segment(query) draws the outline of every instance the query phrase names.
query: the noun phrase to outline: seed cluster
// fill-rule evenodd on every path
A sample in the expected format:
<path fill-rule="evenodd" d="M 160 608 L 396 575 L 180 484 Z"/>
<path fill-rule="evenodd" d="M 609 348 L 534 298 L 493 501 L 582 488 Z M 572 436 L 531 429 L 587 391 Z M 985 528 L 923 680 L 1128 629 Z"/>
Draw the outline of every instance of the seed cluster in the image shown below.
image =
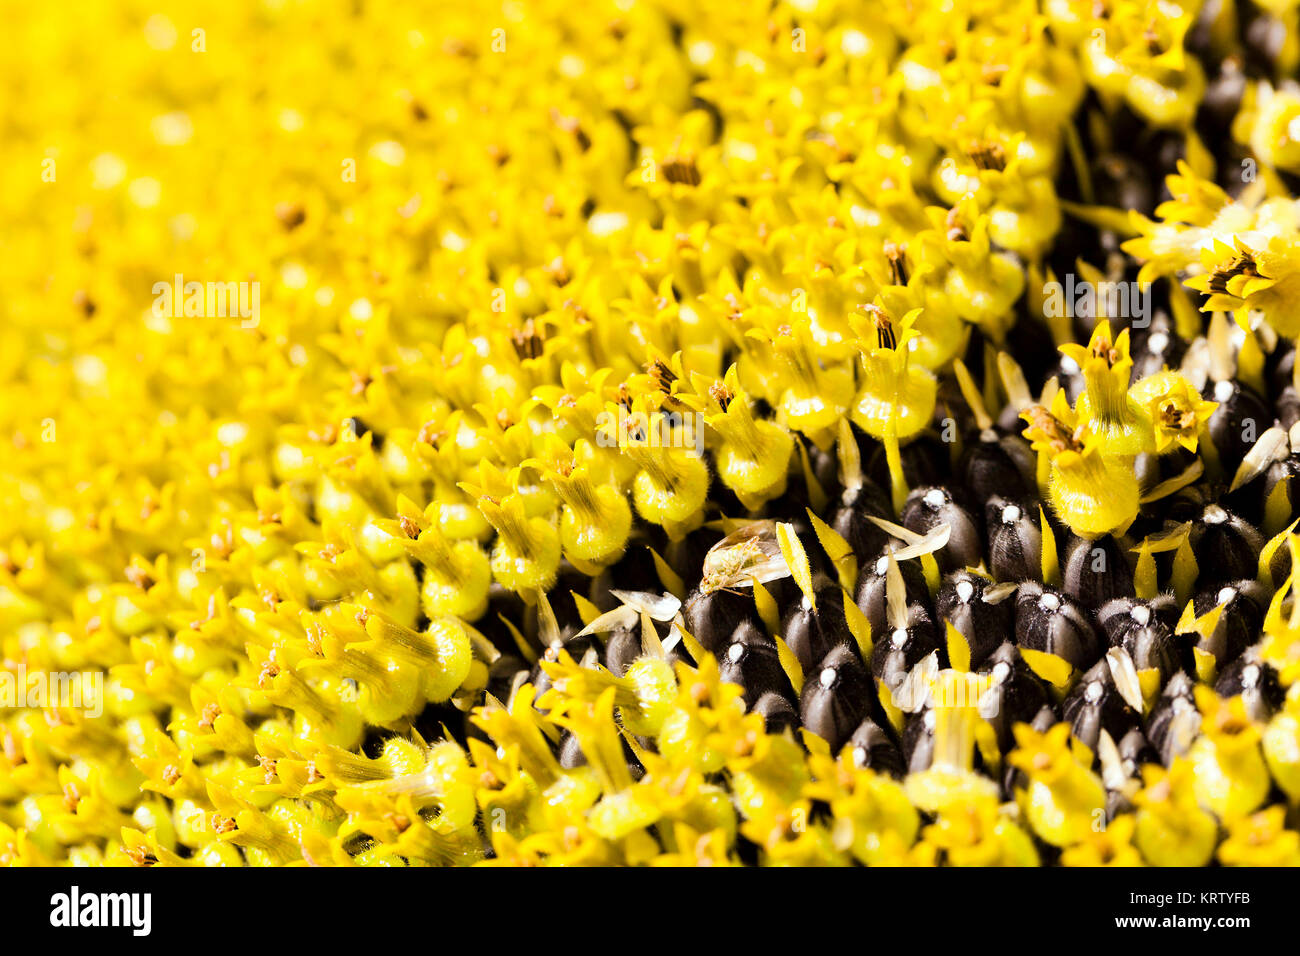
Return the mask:
<path fill-rule="evenodd" d="M 716 6 L 673 0 L 480 0 L 416 16 L 403 3 L 189 3 L 182 15 L 130 0 L 80 9 L 74 30 L 57 3 L 11 10 L 5 70 L 16 107 L 3 123 L 0 351 L 0 862 L 128 865 L 723 864 L 1300 865 L 1300 534 L 1297 337 L 1300 333 L 1300 95 L 1298 3 L 1113 0 L 749 0 Z"/>

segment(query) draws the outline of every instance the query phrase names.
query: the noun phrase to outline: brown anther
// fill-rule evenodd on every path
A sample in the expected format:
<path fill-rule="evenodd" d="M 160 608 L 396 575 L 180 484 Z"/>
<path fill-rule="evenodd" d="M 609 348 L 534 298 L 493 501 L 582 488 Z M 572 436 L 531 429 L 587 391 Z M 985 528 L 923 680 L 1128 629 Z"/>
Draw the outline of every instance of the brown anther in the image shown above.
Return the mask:
<path fill-rule="evenodd" d="M 212 816 L 212 827 L 213 831 L 219 834 L 224 834 L 232 832 L 238 829 L 236 822 L 233 818 L 223 816 L 214 812 Z"/>
<path fill-rule="evenodd" d="M 543 331 L 539 329 L 537 325 L 532 318 L 527 318 L 522 327 L 511 332 L 511 342 L 519 359 L 522 360 L 539 358 L 543 355 L 545 338 Z"/>
<path fill-rule="evenodd" d="M 163 781 L 169 786 L 175 786 L 182 776 L 179 770 L 175 765 L 169 764 L 163 769 L 162 776 Z"/>
<path fill-rule="evenodd" d="M 411 821 L 406 815 L 398 813 L 390 813 L 385 816 L 391 822 L 398 833 L 404 833 L 411 825 Z"/>
<path fill-rule="evenodd" d="M 75 813 L 81 797 L 75 783 L 69 782 L 62 789 L 64 806 L 69 813 Z"/>
<path fill-rule="evenodd" d="M 210 543 L 214 552 L 218 557 L 223 558 L 228 557 L 233 549 L 233 537 L 228 528 L 226 535 L 213 534 L 210 539 Z"/>
<path fill-rule="evenodd" d="M 258 522 L 264 525 L 271 524 L 279 524 L 281 521 L 281 515 L 277 512 L 268 512 L 264 510 L 257 511 Z"/>
<path fill-rule="evenodd" d="M 1160 425 L 1166 429 L 1178 431 L 1190 430 L 1197 424 L 1197 418 L 1195 412 L 1190 409 L 1184 408 L 1172 399 L 1166 399 L 1159 405 L 1159 413 Z"/>
<path fill-rule="evenodd" d="M 369 374 L 351 370 L 350 372 L 351 386 L 350 391 L 352 395 L 359 395 L 363 394 L 368 386 L 372 383 L 373 379 Z"/>
<path fill-rule="evenodd" d="M 258 754 L 258 758 L 259 764 L 264 773 L 264 783 L 268 785 L 273 783 L 277 774 L 277 759 Z"/>
<path fill-rule="evenodd" d="M 729 407 L 730 403 L 734 400 L 735 396 L 722 381 L 715 381 L 709 388 L 709 394 L 725 412 Z"/>
<path fill-rule="evenodd" d="M 212 729 L 216 720 L 222 713 L 220 706 L 215 703 L 209 703 L 203 708 L 199 724 L 199 728 Z"/>
<path fill-rule="evenodd" d="M 702 180 L 694 157 L 689 154 L 671 156 L 661 165 L 666 179 L 671 183 L 689 185 L 693 187 L 698 186 Z"/>
<path fill-rule="evenodd" d="M 949 240 L 959 239 L 963 240 L 967 238 L 967 232 L 961 220 L 961 215 L 958 206 L 954 206 L 949 208 L 945 216 L 945 224 L 947 228 Z M 954 237 L 954 233 L 959 234 Z"/>
<path fill-rule="evenodd" d="M 406 515 L 400 515 L 398 521 L 402 531 L 408 538 L 413 539 L 417 538 L 420 533 L 420 529 L 418 524 L 413 519 Z"/>
<path fill-rule="evenodd" d="M 897 348 L 897 339 L 892 319 L 886 310 L 873 304 L 864 304 L 859 308 L 870 317 L 876 329 L 877 335 L 877 348 L 893 350 Z"/>
<path fill-rule="evenodd" d="M 83 289 L 79 289 L 73 295 L 73 303 L 83 314 L 86 318 L 90 318 L 95 314 L 97 307 L 95 303 L 90 297 L 87 291 Z"/>
<path fill-rule="evenodd" d="M 435 423 L 431 421 L 425 423 L 421 428 L 417 436 L 417 441 L 423 444 L 434 445 L 439 441 L 446 436 L 445 432 L 438 429 Z"/>
<path fill-rule="evenodd" d="M 509 160 L 511 155 L 508 148 L 500 144 L 492 143 L 487 146 L 486 151 L 489 159 L 498 166 L 502 166 Z"/>
<path fill-rule="evenodd" d="M 981 76 L 985 83 L 992 86 L 999 86 L 1004 76 L 1009 70 L 1008 64 L 999 64 L 985 63 L 981 69 Z"/>
<path fill-rule="evenodd" d="M 1038 431 L 1054 452 L 1082 451 L 1083 445 L 1077 434 L 1067 430 L 1062 422 L 1054 416 L 1044 406 L 1035 404 L 1025 411 L 1029 422 L 1026 433 L 1033 431 Z"/>
<path fill-rule="evenodd" d="M 355 620 L 360 626 L 364 628 L 370 616 L 370 609 L 363 607 L 355 614 Z"/>
<path fill-rule="evenodd" d="M 484 769 L 480 775 L 479 780 L 479 784 L 481 788 L 492 790 L 500 789 L 502 785 L 502 781 L 498 778 L 496 774 L 489 769 Z"/>
<path fill-rule="evenodd" d="M 1093 357 L 1102 359 L 1106 362 L 1108 366 L 1113 366 L 1121 357 L 1119 351 L 1113 347 L 1113 343 L 1107 338 L 1099 335 L 1091 345 L 1090 350 Z"/>
<path fill-rule="evenodd" d="M 291 202 L 279 202 L 275 208 L 275 215 L 281 226 L 287 231 L 292 231 L 304 223 L 306 219 L 306 209 L 301 203 Z"/>
<path fill-rule="evenodd" d="M 656 359 L 645 367 L 647 372 L 658 389 L 665 393 L 670 393 L 673 384 L 678 381 L 678 377 L 667 364 L 660 360 Z"/>
<path fill-rule="evenodd" d="M 690 690 L 691 699 L 698 704 L 704 704 L 710 697 L 710 689 L 708 684 L 702 681 L 697 681 L 691 685 Z"/>
<path fill-rule="evenodd" d="M 563 286 L 569 283 L 571 277 L 562 256 L 556 256 L 548 265 L 544 267 L 543 271 L 550 276 L 557 285 Z"/>
<path fill-rule="evenodd" d="M 335 544 L 331 542 L 324 545 L 319 552 L 319 559 L 332 563 L 344 552 Z"/>
<path fill-rule="evenodd" d="M 1254 277 L 1260 277 L 1253 251 L 1243 248 L 1240 253 L 1226 264 L 1216 267 L 1209 277 L 1208 286 L 1211 292 L 1219 294 L 1228 294 L 1228 281 L 1239 275 Z"/>
<path fill-rule="evenodd" d="M 575 137 L 581 151 L 586 152 L 591 146 L 590 138 L 583 129 L 580 122 L 577 118 L 563 115 L 556 109 L 552 108 L 551 116 L 557 127 Z"/>
<path fill-rule="evenodd" d="M 1033 766 L 1036 770 L 1044 771 L 1050 768 L 1052 764 L 1052 759 L 1051 755 L 1045 752 L 1039 752 L 1034 757 L 1032 762 Z"/>
<path fill-rule="evenodd" d="M 557 406 L 561 408 L 575 408 L 577 405 L 577 398 L 571 394 L 567 393 L 557 399 Z"/>
<path fill-rule="evenodd" d="M 575 461 L 570 458 L 565 458 L 559 460 L 554 463 L 554 470 L 564 478 L 570 477 L 576 465 Z"/>
<path fill-rule="evenodd" d="M 129 582 L 142 590 L 148 590 L 154 586 L 155 582 L 147 570 L 136 565 L 130 565 L 125 569 L 124 574 Z"/>
<path fill-rule="evenodd" d="M 314 760 L 309 760 L 306 765 L 307 779 L 307 783 L 314 783 L 324 779 L 324 777 L 317 769 Z"/>
<path fill-rule="evenodd" d="M 85 632 L 88 636 L 93 634 L 99 631 L 102 625 L 101 618 L 97 615 L 89 618 L 86 623 L 84 628 Z"/>
<path fill-rule="evenodd" d="M 141 867 L 150 867 L 156 865 L 158 861 L 156 856 L 144 847 L 139 845 L 124 848 L 124 853 L 134 866 Z"/>
<path fill-rule="evenodd" d="M 266 689 L 268 684 L 282 672 L 279 666 L 273 659 L 268 659 L 261 667 L 257 683 L 259 688 Z"/>
<path fill-rule="evenodd" d="M 978 169 L 986 171 L 991 170 L 1003 171 L 1006 166 L 1006 152 L 1000 144 L 988 141 L 981 140 L 968 145 L 966 149 L 967 154 Z"/>
<path fill-rule="evenodd" d="M 16 574 L 20 568 L 17 565 L 7 551 L 0 551 L 0 569 L 10 574 Z"/>
<path fill-rule="evenodd" d="M 883 248 L 884 254 L 890 267 L 893 284 L 900 286 L 906 286 L 909 280 L 905 251 L 905 247 L 900 247 L 892 242 L 886 241 Z"/>
<path fill-rule="evenodd" d="M 260 600 L 273 612 L 277 610 L 278 606 L 281 602 L 281 598 L 275 590 L 268 588 L 263 588 L 259 593 Z"/>

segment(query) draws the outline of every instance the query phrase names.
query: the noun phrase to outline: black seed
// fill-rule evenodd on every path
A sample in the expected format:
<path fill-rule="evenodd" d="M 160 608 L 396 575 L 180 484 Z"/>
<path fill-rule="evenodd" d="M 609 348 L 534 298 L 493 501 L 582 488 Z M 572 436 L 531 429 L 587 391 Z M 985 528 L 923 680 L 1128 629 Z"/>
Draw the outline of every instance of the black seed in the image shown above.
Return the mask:
<path fill-rule="evenodd" d="M 1186 351 L 1186 344 L 1172 328 L 1167 315 L 1159 313 L 1146 330 L 1133 330 L 1131 352 L 1134 363 L 1131 374 L 1131 382 L 1135 382 L 1142 378 L 1160 371 L 1166 367 L 1178 368 Z"/>
<path fill-rule="evenodd" d="M 1257 648 L 1250 648 L 1223 669 L 1215 684 L 1214 690 L 1220 697 L 1227 698 L 1240 695 L 1243 699 L 1248 714 L 1252 720 L 1265 724 L 1284 703 L 1285 692 L 1280 683 L 1277 671 L 1261 659 Z"/>
<path fill-rule="evenodd" d="M 1193 690 L 1193 679 L 1185 673 L 1179 673 L 1170 679 L 1148 716 L 1145 727 L 1146 736 L 1166 767 L 1170 765 L 1175 757 L 1182 755 L 1200 730 L 1201 718 L 1195 704 Z"/>
<path fill-rule="evenodd" d="M 868 711 L 872 698 L 872 688 L 868 673 L 856 654 L 849 647 L 841 646 L 832 650 L 812 673 L 807 674 L 804 688 L 800 697 L 800 714 L 804 727 L 826 740 L 833 752 L 837 752 L 857 727 Z"/>
<path fill-rule="evenodd" d="M 873 631 L 875 635 L 871 664 L 871 675 L 892 691 L 899 686 L 913 667 L 932 652 L 939 651 L 940 667 L 946 666 L 947 660 L 946 650 L 941 646 L 939 634 L 928 611 L 921 604 L 911 604 L 908 609 L 908 626 L 904 628 Z"/>
<path fill-rule="evenodd" d="M 1023 583 L 1017 595 L 1016 614 L 1017 643 L 1021 646 L 1061 657 L 1077 669 L 1083 670 L 1092 665 L 1100 654 L 1100 641 L 1085 611 L 1077 602 L 1060 592 L 1034 582 Z"/>
<path fill-rule="evenodd" d="M 1105 729 L 1113 739 L 1118 740 L 1139 724 L 1139 715 L 1124 699 L 1116 687 L 1108 660 L 1104 658 L 1086 672 L 1064 701 L 1062 707 L 1062 716 L 1071 726 L 1071 731 L 1074 736 L 1095 752 L 1097 748 L 1101 730 Z"/>
<path fill-rule="evenodd" d="M 850 740 L 855 765 L 861 768 L 869 768 L 900 779 L 904 771 L 903 757 L 893 740 L 879 725 L 869 718 L 865 718 L 854 732 Z"/>
<path fill-rule="evenodd" d="M 1136 727 L 1127 732 L 1118 742 L 1117 748 L 1121 758 L 1125 763 L 1125 771 L 1131 777 L 1136 777 L 1142 764 L 1159 763 L 1159 756 L 1141 729 Z"/>
<path fill-rule="evenodd" d="M 1134 595 L 1133 576 L 1124 548 L 1110 536 L 1088 541 L 1072 535 L 1062 572 L 1062 590 L 1086 608 L 1098 608 L 1108 601 L 1123 597 L 1130 597 Z"/>
<path fill-rule="evenodd" d="M 623 676 L 632 663 L 643 655 L 643 647 L 639 628 L 618 627 L 607 634 L 605 650 L 605 663 L 607 668 L 617 676 Z"/>
<path fill-rule="evenodd" d="M 1256 394 L 1234 379 L 1207 384 L 1205 397 L 1220 404 L 1211 416 L 1207 426 L 1210 437 L 1214 444 L 1226 473 L 1230 475 L 1234 472 L 1259 436 L 1273 424 L 1274 417 Z"/>
<path fill-rule="evenodd" d="M 956 502 L 952 493 L 943 487 L 922 487 L 914 490 L 909 494 L 902 511 L 900 524 L 922 536 L 941 524 L 949 524 L 950 534 L 948 543 L 934 555 L 942 571 L 978 565 L 982 557 L 982 545 L 980 529 L 976 520 L 969 511 Z"/>
<path fill-rule="evenodd" d="M 743 686 L 745 705 L 750 708 L 766 693 L 773 691 L 785 695 L 793 696 L 793 690 L 780 662 L 776 644 L 763 634 L 760 638 L 747 638 L 734 640 L 718 658 L 721 680 Z"/>
<path fill-rule="evenodd" d="M 765 723 L 765 731 L 769 734 L 781 734 L 786 730 L 797 731 L 800 724 L 798 713 L 787 698 L 771 690 L 761 695 L 750 711 L 763 716 Z"/>
<path fill-rule="evenodd" d="M 1190 668 L 1192 663 L 1181 651 L 1173 633 L 1171 620 L 1176 614 L 1176 606 L 1171 596 L 1163 595 L 1148 603 L 1134 598 L 1120 598 L 1109 601 L 1098 610 L 1098 620 L 1111 646 L 1124 648 L 1138 670 L 1159 668 L 1163 681 L 1177 671 Z"/>
<path fill-rule="evenodd" d="M 588 762 L 582 750 L 577 737 L 568 730 L 564 730 L 561 734 L 557 756 L 559 764 L 563 769 L 570 770 L 585 766 Z"/>
<path fill-rule="evenodd" d="M 985 514 L 988 531 L 989 570 L 997 580 L 1014 582 L 1036 579 L 1041 575 L 1041 530 L 1037 508 L 1000 497 L 989 498 Z"/>
<path fill-rule="evenodd" d="M 981 669 L 981 673 L 991 676 L 995 682 L 989 692 L 989 721 L 995 730 L 1000 750 L 1007 753 L 1015 744 L 1012 729 L 1015 724 L 1029 722 L 1049 703 L 1048 691 L 1023 660 L 1016 646 L 1008 641 L 999 646 Z"/>
<path fill-rule="evenodd" d="M 888 565 L 888 557 L 881 555 L 863 566 L 859 574 L 855 600 L 870 624 L 874 635 L 887 630 L 887 595 L 886 580 Z M 898 564 L 904 584 L 905 595 L 908 603 L 928 603 L 930 595 L 919 561 L 907 560 Z"/>
<path fill-rule="evenodd" d="M 730 638 L 740 623 L 748 621 L 758 628 L 760 624 L 751 590 L 740 592 L 717 590 L 706 594 L 696 591 L 683 606 L 683 614 L 688 630 L 703 647 L 716 655 L 727 646 Z"/>
<path fill-rule="evenodd" d="M 940 621 L 950 623 L 965 638 L 970 649 L 970 668 L 978 669 L 1000 644 L 1014 634 L 1014 601 L 1010 596 L 994 605 L 985 600 L 984 593 L 991 583 L 980 575 L 964 570 L 950 572 L 943 580 L 936 598 L 936 609 Z"/>
<path fill-rule="evenodd" d="M 878 487 L 869 482 L 865 482 L 857 488 L 844 492 L 829 523 L 849 544 L 855 554 L 860 556 L 878 554 L 890 539 L 889 534 L 871 521 L 872 517 L 889 520 L 892 514 L 888 499 Z"/>
<path fill-rule="evenodd" d="M 782 617 L 781 627 L 783 637 L 806 673 L 838 644 L 852 645 L 854 641 L 844 616 L 843 591 L 836 585 L 827 583 L 816 590 L 817 608 L 815 612 L 801 594 L 798 603 L 790 607 Z"/>
<path fill-rule="evenodd" d="M 1249 646 L 1259 639 L 1262 629 L 1264 613 L 1268 599 L 1266 592 L 1255 580 L 1242 579 L 1197 592 L 1193 600 L 1193 610 L 1198 619 L 1222 604 L 1223 609 L 1213 630 L 1209 635 L 1199 638 L 1196 645 L 1200 650 L 1212 654 L 1220 667 L 1235 659 Z"/>
<path fill-rule="evenodd" d="M 1020 497 L 1029 495 L 1032 485 L 1035 457 L 1028 443 L 1017 434 L 1006 434 L 990 427 L 974 435 L 968 443 L 958 468 L 966 486 L 977 501 L 986 501 L 994 495 Z"/>
<path fill-rule="evenodd" d="M 1258 556 L 1265 542 L 1259 532 L 1240 517 L 1217 505 L 1208 505 L 1191 529 L 1190 541 L 1199 570 L 1197 581 L 1198 588 L 1210 588 L 1241 578 L 1253 578 L 1257 572 Z"/>
<path fill-rule="evenodd" d="M 529 666 L 523 659 L 513 655 L 504 654 L 490 665 L 488 681 L 486 691 L 507 706 L 510 702 L 511 694 L 515 679 L 520 673 L 529 675 Z"/>
<path fill-rule="evenodd" d="M 936 715 L 933 709 L 928 709 L 918 714 L 908 714 L 904 722 L 902 737 L 902 756 L 907 772 L 914 773 L 929 769 L 933 761 L 935 741 L 934 734 L 936 723 Z"/>

